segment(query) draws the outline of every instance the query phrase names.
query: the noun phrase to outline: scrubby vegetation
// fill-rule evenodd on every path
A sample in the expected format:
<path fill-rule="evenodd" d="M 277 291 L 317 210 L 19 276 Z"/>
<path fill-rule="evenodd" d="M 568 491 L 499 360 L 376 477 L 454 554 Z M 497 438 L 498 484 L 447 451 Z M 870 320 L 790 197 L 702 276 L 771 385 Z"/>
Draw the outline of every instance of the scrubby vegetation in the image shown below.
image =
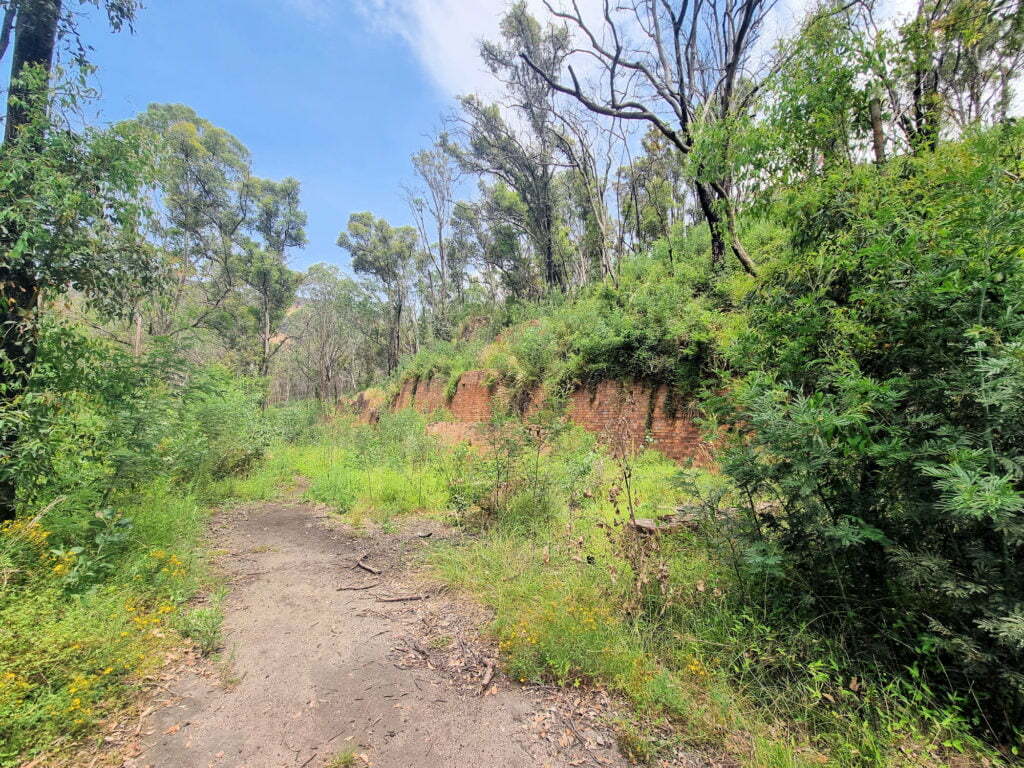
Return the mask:
<path fill-rule="evenodd" d="M 647 630 L 678 648 L 689 633 L 706 642 L 744 649 L 724 669 L 749 681 L 809 728 L 829 734 L 832 758 L 886 764 L 896 743 L 938 730 L 948 747 L 973 734 L 1014 753 L 1020 747 L 1019 518 L 1022 506 L 1017 431 L 1020 401 L 1017 362 L 1021 222 L 1021 128 L 1009 125 L 968 135 L 931 153 L 825 176 L 780 197 L 771 210 L 779 226 L 764 239 L 761 276 L 755 281 L 739 271 L 709 289 L 709 263 L 698 258 L 667 263 L 663 250 L 622 262 L 617 285 L 600 283 L 561 303 L 549 302 L 505 328 L 478 326 L 474 342 L 429 348 L 408 361 L 397 377 L 445 375 L 455 378 L 465 367 L 484 368 L 513 392 L 559 392 L 603 378 L 634 378 L 670 385 L 677 396 L 702 404 L 710 434 L 723 435 L 717 481 L 701 488 L 683 473 L 656 491 L 669 500 L 673 481 L 691 488 L 687 503 L 700 510 L 702 558 L 728 580 L 730 629 L 745 628 L 727 641 L 689 614 L 676 626 Z M 585 679 L 595 649 L 563 626 L 565 612 L 534 613 L 537 600 L 570 605 L 576 596 L 602 606 L 612 588 L 575 580 L 547 558 L 511 610 L 499 571 L 536 560 L 533 535 L 546 528 L 553 500 L 536 485 L 527 500 L 509 498 L 512 519 L 528 520 L 526 539 L 505 536 L 454 555 L 450 576 L 516 616 L 540 655 L 527 664 L 514 633 L 498 619 L 511 669 L 547 674 L 562 683 Z M 551 638 L 573 637 L 583 644 L 567 667 L 564 646 L 546 647 L 537 624 L 552 621 Z M 618 610 L 600 620 L 598 637 L 630 612 Z M 499 442 L 506 457 L 530 436 Z M 663 545 L 656 555 L 673 564 L 678 554 Z M 576 503 L 564 487 L 554 503 Z M 847 716 L 860 722 L 850 730 L 837 725 Z M 485 510 L 492 502 L 470 497 L 472 506 Z M 648 695 L 625 686 L 643 704 Z"/>
<path fill-rule="evenodd" d="M 411 226 L 395 226 L 369 212 L 352 213 L 338 239 L 353 272 L 322 263 L 296 273 L 286 259 L 307 241 L 299 181 L 256 179 L 245 144 L 183 105 L 153 105 L 134 119 L 104 128 L 78 127 L 91 75 L 75 2 L 0 0 L 0 59 L 13 42 L 0 182 L 0 766 L 64 751 L 124 702 L 169 645 L 189 640 L 206 655 L 219 651 L 222 615 L 216 600 L 190 605 L 205 579 L 199 537 L 211 504 L 274 498 L 287 487 L 365 530 L 393 530 L 409 515 L 439 515 L 466 535 L 431 552 L 423 567 L 491 608 L 505 671 L 522 681 L 607 688 L 625 701 L 621 745 L 637 762 L 652 761 L 677 742 L 754 766 L 992 765 L 1017 761 L 1024 746 L 1024 412 L 1024 126 L 1013 114 L 1024 32 L 1020 2 L 929 0 L 895 19 L 870 2 L 812 7 L 789 39 L 765 40 L 772 5 L 762 0 L 687 4 L 641 0 L 589 20 L 571 3 L 540 21 L 515 2 L 480 55 L 501 86 L 500 104 L 465 95 L 431 146 L 412 157 Z M 612 432 L 597 439 L 565 423 L 566 393 L 608 380 L 638 380 L 669 392 L 665 407 L 697 410 L 717 456 L 712 470 L 677 466 Z M 440 445 L 423 415 L 388 410 L 408 380 L 440 379 L 450 401 L 464 373 L 479 368 L 504 396 L 473 447 Z M 339 399 L 366 388 L 381 421 L 362 425 L 335 409 Z M 631 522 L 677 512 L 685 524 L 674 531 L 642 536 Z M 137 2 L 99 1 L 115 31 L 135 23 Z M 582 57 L 597 68 L 592 82 L 569 67 Z M 54 47 L 76 66 L 55 68 Z"/>
<path fill-rule="evenodd" d="M 638 761 L 654 760 L 671 745 L 708 750 L 753 766 L 836 764 L 846 766 L 985 764 L 1002 758 L 974 736 L 968 710 L 917 678 L 901 678 L 886 664 L 853 655 L 849 643 L 826 627 L 794 615 L 783 623 L 763 593 L 753 596 L 748 573 L 735 567 L 720 521 L 695 517 L 688 529 L 652 538 L 628 526 L 631 516 L 655 517 L 707 497 L 724 498 L 732 484 L 725 475 L 681 469 L 655 452 L 633 453 L 556 419 L 527 423 L 508 413 L 485 427 L 492 450 L 443 445 L 427 434 L 428 418 L 403 410 L 369 426 L 343 416 L 310 432 L 299 443 L 275 445 L 249 477 L 228 481 L 228 492 L 243 501 L 287 494 L 295 476 L 306 477 L 304 497 L 325 504 L 364 533 L 395 530 L 417 515 L 433 516 L 463 529 L 467 537 L 430 550 L 423 565 L 434 577 L 457 587 L 494 609 L 493 631 L 506 673 L 518 681 L 605 688 L 624 698 L 632 709 L 616 725 L 623 748 Z"/>
<path fill-rule="evenodd" d="M 19 407 L 4 414 L 18 422 L 20 450 L 8 458 L 5 470 L 16 474 L 26 514 L 2 524 L 0 544 L 0 765 L 15 765 L 38 751 L 57 753 L 114 710 L 161 662 L 160 650 L 173 643 L 177 627 L 208 652 L 214 650 L 212 620 L 187 605 L 205 579 L 199 540 L 216 482 L 253 464 L 271 441 L 287 435 L 257 408 L 263 391 L 254 383 L 217 368 L 192 370 L 183 381 L 180 365 L 156 355 L 140 361 L 69 326 L 48 321 L 40 330 L 40 354 L 46 362 L 35 367 Z"/>

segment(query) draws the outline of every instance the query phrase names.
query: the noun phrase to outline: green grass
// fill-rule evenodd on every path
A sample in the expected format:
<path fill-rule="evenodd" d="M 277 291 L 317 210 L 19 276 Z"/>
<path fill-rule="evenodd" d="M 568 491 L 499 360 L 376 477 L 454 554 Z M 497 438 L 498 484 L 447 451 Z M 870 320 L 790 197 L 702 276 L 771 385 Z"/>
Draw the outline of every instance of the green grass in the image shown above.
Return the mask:
<path fill-rule="evenodd" d="M 332 757 L 326 765 L 326 768 L 351 768 L 357 765 L 361 762 L 354 749 L 348 749 Z"/>
<path fill-rule="evenodd" d="M 217 605 L 197 608 L 181 616 L 175 625 L 180 633 L 194 642 L 204 656 L 209 656 L 222 647 L 222 626 L 224 619 L 223 611 Z"/>
<path fill-rule="evenodd" d="M 345 515 L 356 526 L 369 519 L 379 524 L 390 524 L 392 518 L 415 514 L 428 514 L 446 510 L 450 501 L 448 482 L 445 476 L 446 456 L 436 442 L 425 434 L 425 419 L 415 413 L 385 415 L 380 426 L 371 429 L 348 418 L 340 418 L 321 428 L 316 441 L 303 444 L 279 444 L 270 449 L 265 459 L 246 476 L 224 480 L 217 491 L 222 497 L 246 501 L 266 500 L 282 495 L 300 478 L 307 484 L 303 498 L 330 506 L 336 513 Z"/>

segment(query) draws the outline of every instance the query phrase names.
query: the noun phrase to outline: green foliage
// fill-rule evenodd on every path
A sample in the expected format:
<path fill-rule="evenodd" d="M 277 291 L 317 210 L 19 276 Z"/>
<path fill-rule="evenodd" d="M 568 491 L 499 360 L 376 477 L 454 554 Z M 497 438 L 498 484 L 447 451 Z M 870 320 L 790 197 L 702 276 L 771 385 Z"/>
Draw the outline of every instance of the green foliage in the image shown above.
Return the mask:
<path fill-rule="evenodd" d="M 984 713 L 984 728 L 1010 736 L 1024 717 L 1024 641 L 1020 621 L 1024 494 L 1021 448 L 1022 339 L 1024 190 L 1019 182 L 1024 131 L 1008 124 L 920 156 L 892 161 L 882 172 L 866 166 L 807 185 L 789 203 L 795 250 L 770 271 L 751 304 L 750 329 L 732 353 L 733 365 L 747 373 L 732 382 L 730 399 L 717 401 L 723 418 L 738 428 L 722 466 L 749 498 L 779 499 L 779 508 L 755 508 L 735 522 L 733 534 L 742 542 L 736 565 L 749 578 L 748 587 L 764 583 L 779 610 L 796 610 L 843 635 L 855 659 L 884 658 L 915 668 L 929 685 L 957 699 L 970 690 L 969 704 Z"/>
<path fill-rule="evenodd" d="M 19 519 L 0 530 L 0 561 L 4 570 L 0 588 L 0 672 L 0 765 L 19 765 L 26 756 L 43 749 L 58 750 L 80 736 L 121 702 L 134 680 L 160 663 L 158 651 L 170 641 L 165 621 L 196 588 L 193 547 L 205 515 L 196 500 L 164 480 L 140 491 L 133 499 L 120 502 L 116 517 L 101 513 L 96 525 L 88 524 L 87 510 L 56 504 L 35 517 Z"/>
<path fill-rule="evenodd" d="M 123 701 L 133 682 L 160 660 L 159 650 L 173 640 L 167 621 L 198 587 L 196 544 L 205 515 L 200 499 L 209 496 L 209 481 L 254 462 L 266 444 L 284 432 L 257 409 L 261 391 L 252 383 L 217 368 L 195 371 L 157 353 L 140 360 L 75 328 L 44 317 L 39 338 L 40 358 L 21 397 L 6 404 L 0 418 L 18 425 L 19 441 L 5 458 L 4 471 L 18 474 L 20 516 L 0 529 L 0 717 L 0 765 L 16 765 L 41 750 L 58 750 L 71 744 Z M 190 628 L 210 627 L 197 618 Z"/>
<path fill-rule="evenodd" d="M 427 381 L 435 377 L 446 378 L 446 395 L 449 400 L 453 397 L 460 377 L 465 372 L 475 367 L 482 345 L 479 341 L 463 342 L 437 341 L 402 361 L 398 376 L 400 380 L 415 379 Z"/>
<path fill-rule="evenodd" d="M 329 505 L 338 514 L 348 514 L 353 524 L 360 525 L 367 518 L 385 524 L 393 518 L 411 514 L 443 512 L 449 505 L 449 459 L 438 447 L 437 441 L 425 432 L 425 419 L 411 410 L 394 414 L 384 414 L 378 424 L 372 427 L 344 417 L 335 417 L 332 421 L 304 434 L 298 444 L 277 443 L 268 451 L 265 459 L 244 476 L 227 478 L 218 488 L 219 496 L 248 500 L 262 500 L 276 497 L 282 486 L 291 484 L 298 476 L 308 480 L 304 498 Z"/>
<path fill-rule="evenodd" d="M 514 402 L 521 406 L 538 387 L 547 395 L 558 395 L 567 387 L 611 379 L 634 379 L 669 385 L 681 393 L 695 391 L 721 360 L 724 349 L 733 344 L 744 325 L 745 315 L 737 309 L 754 287 L 754 279 L 734 266 L 712 284 L 707 236 L 687 230 L 656 244 L 652 256 L 639 256 L 621 262 L 617 283 L 605 282 L 593 285 L 571 300 L 550 298 L 539 304 L 506 304 L 470 342 L 433 343 L 402 363 L 399 378 L 447 376 L 451 395 L 462 372 L 477 367 L 494 371 L 497 381 L 510 390 Z M 785 231 L 769 222 L 751 220 L 744 231 L 768 264 L 784 250 Z M 676 255 L 672 261 L 666 257 L 669 249 Z"/>
<path fill-rule="evenodd" d="M 195 608 L 183 615 L 175 623 L 175 627 L 181 634 L 194 642 L 204 656 L 208 656 L 221 648 L 222 644 L 222 634 L 221 630 L 224 618 L 223 610 L 216 606 Z"/>
<path fill-rule="evenodd" d="M 25 72 L 21 95 L 27 102 L 31 121 L 20 129 L 19 140 L 2 144 L 0 159 L 0 266 L 14 274 L 31 274 L 35 288 L 62 294 L 69 288 L 79 291 L 109 314 L 120 315 L 131 298 L 140 295 L 160 277 L 162 265 L 156 253 L 141 236 L 142 224 L 148 213 L 142 188 L 155 174 L 149 148 L 140 132 L 124 125 L 107 130 L 88 129 L 78 132 L 66 128 L 53 114 L 78 108 L 77 88 L 73 85 L 58 98 L 49 90 L 43 72 Z M 26 318 L 5 314 L 4 326 Z M 15 295 L 14 286 L 3 286 L 5 300 Z"/>

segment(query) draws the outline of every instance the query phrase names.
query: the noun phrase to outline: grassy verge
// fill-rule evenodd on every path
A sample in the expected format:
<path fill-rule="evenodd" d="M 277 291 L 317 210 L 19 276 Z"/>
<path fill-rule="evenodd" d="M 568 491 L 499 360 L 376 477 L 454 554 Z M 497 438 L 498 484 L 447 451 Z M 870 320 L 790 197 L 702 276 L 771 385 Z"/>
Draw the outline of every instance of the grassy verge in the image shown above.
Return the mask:
<path fill-rule="evenodd" d="M 75 356 L 49 355 L 36 391 L 21 402 L 19 449 L 4 457 L 6 471 L 18 471 L 20 515 L 0 527 L 0 767 L 16 766 L 36 759 L 47 765 L 64 764 L 74 747 L 97 734 L 97 725 L 124 706 L 165 659 L 165 649 L 181 646 L 183 633 L 208 652 L 220 644 L 216 609 L 190 611 L 187 604 L 199 589 L 209 586 L 200 539 L 210 506 L 218 501 L 218 480 L 253 466 L 269 443 L 296 437 L 317 419 L 317 409 L 302 405 L 264 412 L 259 408 L 262 386 L 218 368 L 193 370 L 189 385 L 170 389 L 130 356 L 80 339 L 82 366 L 74 366 Z"/>
<path fill-rule="evenodd" d="M 48 518 L 59 520 L 59 511 L 6 524 L 0 536 L 0 628 L 0 766 L 17 765 L 24 758 L 43 751 L 54 756 L 92 731 L 96 723 L 122 706 L 136 689 L 138 681 L 161 664 L 163 650 L 180 641 L 171 627 L 182 607 L 200 585 L 203 572 L 197 541 L 206 515 L 200 500 L 163 481 L 145 489 L 113 519 L 94 518 L 87 526 L 92 537 L 107 539 L 99 549 L 55 548 L 50 544 L 58 537 Z"/>

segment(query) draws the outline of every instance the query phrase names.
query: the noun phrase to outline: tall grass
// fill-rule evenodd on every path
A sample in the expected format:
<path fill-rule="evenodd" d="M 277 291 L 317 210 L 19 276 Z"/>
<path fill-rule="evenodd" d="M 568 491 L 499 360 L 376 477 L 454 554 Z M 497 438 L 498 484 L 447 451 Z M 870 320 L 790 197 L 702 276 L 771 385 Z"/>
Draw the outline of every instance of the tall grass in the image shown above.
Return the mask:
<path fill-rule="evenodd" d="M 345 416 L 338 416 L 307 435 L 307 439 L 296 443 L 281 442 L 271 447 L 258 467 L 246 475 L 224 479 L 217 491 L 225 497 L 248 501 L 271 499 L 286 493 L 300 477 L 304 483 L 303 498 L 325 504 L 357 526 L 368 520 L 386 524 L 397 516 L 445 511 L 450 500 L 446 470 L 450 461 L 448 455 L 425 431 L 426 420 L 412 411 L 396 414 L 385 414 L 378 425 L 371 428 Z"/>
<path fill-rule="evenodd" d="M 147 368 L 124 354 L 58 329 L 68 346 L 82 354 L 50 357 L 28 403 L 60 403 L 62 407 L 24 410 L 18 451 L 12 455 L 19 472 L 20 516 L 0 527 L 0 766 L 15 766 L 39 756 L 39 764 L 54 765 L 65 759 L 67 751 L 128 700 L 145 675 L 163 663 L 165 649 L 182 641 L 177 634 L 187 602 L 208 581 L 200 539 L 210 504 L 217 500 L 222 480 L 259 462 L 268 443 L 301 435 L 317 420 L 315 407 L 297 406 L 285 412 L 259 410 L 260 385 L 218 369 L 193 370 L 190 384 L 174 389 L 160 381 L 156 365 Z"/>

